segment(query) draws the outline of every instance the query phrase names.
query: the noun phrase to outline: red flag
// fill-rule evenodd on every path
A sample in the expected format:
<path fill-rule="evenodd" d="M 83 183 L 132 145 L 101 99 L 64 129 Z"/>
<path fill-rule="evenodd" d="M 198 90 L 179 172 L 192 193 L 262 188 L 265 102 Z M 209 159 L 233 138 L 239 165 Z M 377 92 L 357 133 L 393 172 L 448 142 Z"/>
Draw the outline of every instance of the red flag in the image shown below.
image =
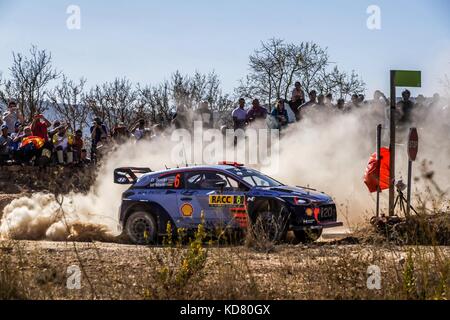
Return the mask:
<path fill-rule="evenodd" d="M 390 156 L 390 152 L 388 148 L 380 148 L 380 161 L 377 161 L 377 156 L 375 152 L 369 160 L 368 166 L 367 166 L 364 178 L 364 182 L 367 186 L 370 192 L 372 193 L 377 191 L 377 181 L 379 176 L 379 182 L 380 190 L 384 190 L 389 188 L 389 183 L 390 179 L 389 177 L 390 173 L 389 160 Z"/>

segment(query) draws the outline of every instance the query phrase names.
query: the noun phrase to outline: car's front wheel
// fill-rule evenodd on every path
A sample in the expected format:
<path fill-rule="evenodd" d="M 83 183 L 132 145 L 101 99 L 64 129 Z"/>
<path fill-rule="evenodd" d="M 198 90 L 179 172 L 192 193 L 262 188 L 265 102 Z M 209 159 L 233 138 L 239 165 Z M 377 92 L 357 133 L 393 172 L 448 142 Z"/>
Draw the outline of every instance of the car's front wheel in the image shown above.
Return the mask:
<path fill-rule="evenodd" d="M 151 214 L 147 212 L 143 211 L 136 211 L 131 214 L 126 223 L 125 230 L 128 237 L 134 244 L 150 244 L 155 242 L 157 238 L 157 229 L 155 220 Z"/>
<path fill-rule="evenodd" d="M 279 243 L 286 237 L 287 229 L 287 222 L 285 216 L 268 211 L 264 212 L 259 212 L 255 222 L 252 228 L 256 238 L 263 238 L 268 241 L 275 243 Z"/>

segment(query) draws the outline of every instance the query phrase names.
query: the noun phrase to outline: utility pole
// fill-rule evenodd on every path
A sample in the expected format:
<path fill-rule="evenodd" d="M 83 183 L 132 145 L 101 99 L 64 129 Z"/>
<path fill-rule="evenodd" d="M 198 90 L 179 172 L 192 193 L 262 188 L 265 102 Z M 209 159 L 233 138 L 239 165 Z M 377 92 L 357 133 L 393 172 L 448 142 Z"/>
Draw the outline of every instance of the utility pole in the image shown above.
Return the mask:
<path fill-rule="evenodd" d="M 395 155 L 396 123 L 396 90 L 395 79 L 396 71 L 391 69 L 390 74 L 390 148 L 390 173 L 389 180 L 390 178 L 389 189 L 389 215 L 390 217 L 394 216 L 394 211 L 395 189 Z"/>

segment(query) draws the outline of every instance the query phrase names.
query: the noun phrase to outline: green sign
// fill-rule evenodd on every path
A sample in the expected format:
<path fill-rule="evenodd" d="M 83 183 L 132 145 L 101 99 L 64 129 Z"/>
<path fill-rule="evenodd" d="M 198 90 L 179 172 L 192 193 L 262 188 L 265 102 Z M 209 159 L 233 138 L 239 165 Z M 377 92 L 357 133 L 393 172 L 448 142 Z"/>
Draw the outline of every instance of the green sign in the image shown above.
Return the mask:
<path fill-rule="evenodd" d="M 395 86 L 398 87 L 421 87 L 421 71 L 412 71 L 400 70 L 396 70 L 395 73 Z"/>

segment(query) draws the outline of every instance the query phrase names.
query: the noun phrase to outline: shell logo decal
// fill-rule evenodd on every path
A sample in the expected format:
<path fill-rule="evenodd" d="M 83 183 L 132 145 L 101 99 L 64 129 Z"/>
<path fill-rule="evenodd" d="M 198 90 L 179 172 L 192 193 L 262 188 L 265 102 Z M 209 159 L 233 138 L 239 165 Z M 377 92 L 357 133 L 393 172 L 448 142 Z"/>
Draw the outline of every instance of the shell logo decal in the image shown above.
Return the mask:
<path fill-rule="evenodd" d="M 192 205 L 188 203 L 184 203 L 180 208 L 181 213 L 183 217 L 192 217 L 194 211 Z"/>

